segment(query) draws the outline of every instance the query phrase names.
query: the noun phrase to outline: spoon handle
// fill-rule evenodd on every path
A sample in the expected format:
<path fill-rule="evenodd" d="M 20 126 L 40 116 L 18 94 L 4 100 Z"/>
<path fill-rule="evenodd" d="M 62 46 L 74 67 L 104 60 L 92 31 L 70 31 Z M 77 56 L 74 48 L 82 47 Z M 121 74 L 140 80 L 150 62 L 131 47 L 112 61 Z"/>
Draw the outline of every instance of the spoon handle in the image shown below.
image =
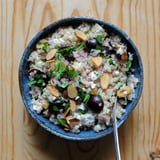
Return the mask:
<path fill-rule="evenodd" d="M 115 101 L 112 114 L 113 120 L 113 124 L 114 138 L 114 142 L 115 146 L 114 144 L 115 148 L 116 156 L 116 160 L 121 160 L 120 150 L 119 143 L 118 133 L 117 124 L 116 114 L 117 104 L 117 99 L 116 97 Z"/>

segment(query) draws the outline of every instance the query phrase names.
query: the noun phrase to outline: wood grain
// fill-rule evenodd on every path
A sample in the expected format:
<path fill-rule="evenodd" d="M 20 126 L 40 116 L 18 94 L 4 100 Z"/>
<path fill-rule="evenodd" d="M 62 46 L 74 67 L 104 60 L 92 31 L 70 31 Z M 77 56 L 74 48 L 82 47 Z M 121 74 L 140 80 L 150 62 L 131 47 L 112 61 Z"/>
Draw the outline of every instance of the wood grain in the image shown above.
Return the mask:
<path fill-rule="evenodd" d="M 133 40 L 136 44 L 140 52 L 143 61 L 144 69 L 144 85 L 143 94 L 139 103 L 123 126 L 119 129 L 121 152 L 123 160 L 141 160 L 160 159 L 160 129 L 159 125 L 160 121 L 160 85 L 159 81 L 160 77 L 160 53 L 159 49 L 160 45 L 160 0 L 87 0 L 0 0 L 0 130 L 0 160 L 81 160 L 115 160 L 114 151 L 113 134 L 98 140 L 89 142 L 76 142 L 61 139 L 47 132 L 39 126 L 28 114 L 25 110 L 20 96 L 18 82 L 18 68 L 20 59 L 22 55 L 23 51 L 27 44 L 36 33 L 45 26 L 60 18 L 71 16 L 84 15 L 100 18 L 115 24 L 125 31 Z"/>

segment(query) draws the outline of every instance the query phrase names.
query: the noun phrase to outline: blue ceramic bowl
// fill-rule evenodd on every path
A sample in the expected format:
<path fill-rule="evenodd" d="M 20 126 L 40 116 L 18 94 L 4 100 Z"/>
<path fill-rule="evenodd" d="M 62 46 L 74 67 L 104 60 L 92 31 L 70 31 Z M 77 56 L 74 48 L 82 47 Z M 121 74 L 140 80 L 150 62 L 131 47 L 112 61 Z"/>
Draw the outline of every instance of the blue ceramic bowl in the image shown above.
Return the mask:
<path fill-rule="evenodd" d="M 129 102 L 127 106 L 126 107 L 126 111 L 118 121 L 118 127 L 126 120 L 138 102 L 141 96 L 143 85 L 143 68 L 141 58 L 139 53 L 134 43 L 133 42 L 126 33 L 125 33 L 120 29 L 112 24 L 109 23 L 99 19 L 88 17 L 83 17 L 79 16 L 81 17 L 73 17 L 62 19 L 58 21 L 52 23 L 35 35 L 26 48 L 21 59 L 19 67 L 19 82 L 20 90 L 23 102 L 30 115 L 38 122 L 38 124 L 48 131 L 62 138 L 73 140 L 92 140 L 100 138 L 105 136 L 113 132 L 113 127 L 111 126 L 102 131 L 98 133 L 95 132 L 91 130 L 87 131 L 82 131 L 79 133 L 73 133 L 64 131 L 63 129 L 56 125 L 55 125 L 41 115 L 38 114 L 34 111 L 32 107 L 31 96 L 29 93 L 30 89 L 28 85 L 28 63 L 27 61 L 30 54 L 35 48 L 36 43 L 41 39 L 45 38 L 46 37 L 51 33 L 52 33 L 58 28 L 62 26 L 67 26 L 69 25 L 76 26 L 82 23 L 83 22 L 93 23 L 97 23 L 101 25 L 110 32 L 110 31 L 115 33 L 121 36 L 123 40 L 127 45 L 130 51 L 134 53 L 134 60 L 132 66 L 135 70 L 134 73 L 135 75 L 139 80 L 138 86 L 136 88 L 136 97 L 133 101 Z"/>

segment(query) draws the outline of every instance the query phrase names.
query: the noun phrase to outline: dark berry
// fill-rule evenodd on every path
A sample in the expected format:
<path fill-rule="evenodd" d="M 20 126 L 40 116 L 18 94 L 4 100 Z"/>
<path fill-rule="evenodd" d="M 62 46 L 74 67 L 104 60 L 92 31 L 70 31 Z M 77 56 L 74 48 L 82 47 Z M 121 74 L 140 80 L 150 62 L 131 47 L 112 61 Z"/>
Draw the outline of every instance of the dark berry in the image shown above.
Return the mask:
<path fill-rule="evenodd" d="M 101 97 L 100 96 L 92 95 L 89 100 L 87 104 L 88 107 L 93 111 L 97 113 L 101 112 L 103 109 L 104 103 Z"/>
<path fill-rule="evenodd" d="M 95 39 L 89 39 L 86 43 L 87 48 L 90 49 L 94 49 L 95 48 L 97 44 L 97 40 Z"/>

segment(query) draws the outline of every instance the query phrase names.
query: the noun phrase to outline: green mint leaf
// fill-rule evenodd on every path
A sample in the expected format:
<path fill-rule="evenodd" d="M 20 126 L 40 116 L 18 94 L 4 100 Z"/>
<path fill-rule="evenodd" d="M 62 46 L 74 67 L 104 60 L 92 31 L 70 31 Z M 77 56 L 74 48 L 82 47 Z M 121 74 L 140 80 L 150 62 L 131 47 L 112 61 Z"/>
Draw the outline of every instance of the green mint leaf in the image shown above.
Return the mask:
<path fill-rule="evenodd" d="M 98 50 L 103 51 L 104 49 L 104 47 L 100 45 L 97 44 L 96 46 L 96 50 Z"/>
<path fill-rule="evenodd" d="M 110 59 L 111 57 L 112 56 L 108 55 L 103 58 L 107 59 Z"/>
<path fill-rule="evenodd" d="M 80 109 L 79 112 L 81 114 L 86 114 L 87 112 L 87 110 L 84 110 Z"/>
<path fill-rule="evenodd" d="M 86 93 L 83 101 L 86 106 L 90 98 L 90 94 Z"/>
<path fill-rule="evenodd" d="M 60 87 L 65 88 L 67 87 L 69 83 L 66 81 L 65 81 L 61 83 L 60 86 Z"/>
<path fill-rule="evenodd" d="M 67 75 L 68 78 L 74 78 L 79 75 L 79 72 L 72 68 L 73 69 L 68 70 Z"/>
<path fill-rule="evenodd" d="M 84 42 L 83 42 L 79 44 L 74 47 L 74 50 L 80 50 L 86 46 Z"/>
<path fill-rule="evenodd" d="M 56 52 L 63 54 L 64 54 L 68 57 L 71 57 L 72 56 L 72 52 L 76 50 L 79 50 L 85 47 L 86 46 L 84 42 L 81 43 L 74 46 L 68 47 L 61 49 L 60 49 Z"/>
<path fill-rule="evenodd" d="M 41 45 L 43 43 L 40 41 L 36 44 Z"/>
<path fill-rule="evenodd" d="M 48 52 L 49 51 L 49 47 L 47 46 L 43 46 L 42 49 L 43 51 Z"/>
<path fill-rule="evenodd" d="M 43 42 L 43 43 L 45 46 L 48 46 L 49 45 L 49 42 L 47 41 L 46 42 Z M 41 43 L 42 43 L 42 42 Z"/>
<path fill-rule="evenodd" d="M 132 64 L 131 60 L 128 60 L 126 63 L 126 68 L 130 68 Z"/>
<path fill-rule="evenodd" d="M 58 118 L 60 119 L 57 119 L 58 123 L 63 126 L 65 127 L 67 123 L 66 119 L 62 118 Z"/>
<path fill-rule="evenodd" d="M 98 92 L 96 95 L 101 98 L 102 98 L 102 97 Z"/>
<path fill-rule="evenodd" d="M 111 59 L 109 59 L 109 64 L 111 65 L 115 65 L 115 62 Z"/>
<path fill-rule="evenodd" d="M 45 81 L 43 79 L 39 79 L 37 82 L 37 84 L 41 84 Z"/>
<path fill-rule="evenodd" d="M 57 58 L 59 61 L 62 60 L 62 54 L 57 54 Z"/>
<path fill-rule="evenodd" d="M 54 105 L 52 107 L 53 111 L 54 111 L 58 112 L 59 110 L 58 106 Z"/>
<path fill-rule="evenodd" d="M 42 74 L 38 74 L 38 73 L 34 75 L 34 77 L 36 80 L 43 79 L 43 78 Z"/>
<path fill-rule="evenodd" d="M 49 70 L 51 71 L 48 71 L 48 76 L 52 78 L 56 75 L 55 74 L 53 70 Z"/>
<path fill-rule="evenodd" d="M 67 105 L 64 106 L 65 111 L 66 110 L 70 107 L 70 103 L 69 102 L 65 104 Z"/>
<path fill-rule="evenodd" d="M 79 76 L 78 81 L 79 85 L 83 85 L 83 84 L 80 77 Z"/>
<path fill-rule="evenodd" d="M 61 63 L 58 59 L 55 63 L 56 74 L 56 78 L 59 79 L 65 74 L 67 67 L 61 64 Z"/>
<path fill-rule="evenodd" d="M 28 86 L 31 86 L 35 84 L 36 84 L 36 80 L 29 80 L 28 84 L 30 85 Z"/>
<path fill-rule="evenodd" d="M 98 43 L 102 43 L 102 36 L 101 35 L 97 35 L 96 39 Z"/>

